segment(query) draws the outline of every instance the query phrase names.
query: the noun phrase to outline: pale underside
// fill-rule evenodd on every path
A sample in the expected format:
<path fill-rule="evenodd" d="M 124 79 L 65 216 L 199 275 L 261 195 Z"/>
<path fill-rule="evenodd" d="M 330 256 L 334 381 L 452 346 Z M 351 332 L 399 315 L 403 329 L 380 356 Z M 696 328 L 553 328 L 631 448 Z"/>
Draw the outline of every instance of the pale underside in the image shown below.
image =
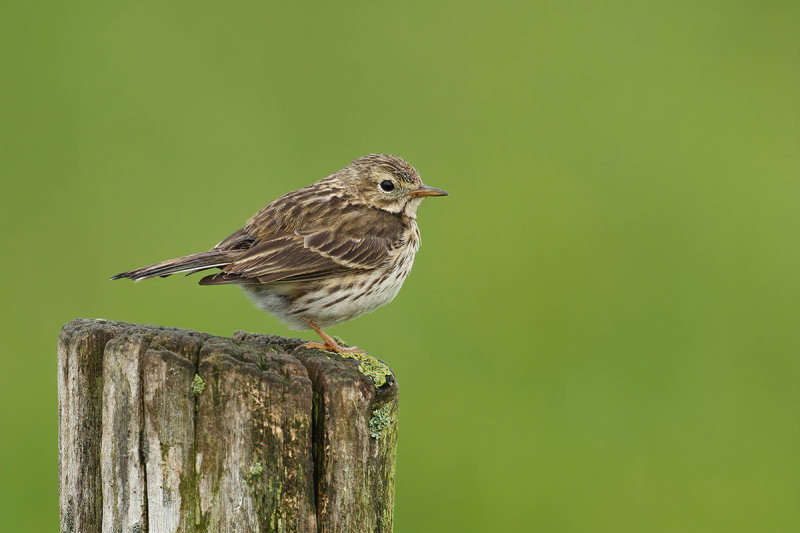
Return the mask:
<path fill-rule="evenodd" d="M 370 312 L 392 301 L 398 293 L 412 266 L 415 253 L 419 245 L 418 236 L 414 236 L 406 245 L 409 249 L 395 254 L 394 261 L 385 267 L 357 273 L 347 274 L 313 282 L 306 281 L 259 284 L 240 284 L 243 289 L 259 308 L 272 314 L 286 323 L 291 329 L 308 329 L 307 318 L 323 328 L 349 320 Z"/>

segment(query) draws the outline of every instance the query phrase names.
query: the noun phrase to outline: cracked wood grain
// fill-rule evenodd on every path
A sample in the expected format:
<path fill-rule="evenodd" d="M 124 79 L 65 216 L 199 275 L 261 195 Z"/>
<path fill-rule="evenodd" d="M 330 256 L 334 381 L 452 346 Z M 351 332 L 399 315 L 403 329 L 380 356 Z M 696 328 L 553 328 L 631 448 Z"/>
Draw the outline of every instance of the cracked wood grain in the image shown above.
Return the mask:
<path fill-rule="evenodd" d="M 238 332 L 231 339 L 185 330 L 94 320 L 75 320 L 64 326 L 59 339 L 59 464 L 61 532 L 204 532 L 285 532 L 392 531 L 397 404 L 397 387 L 392 375 L 380 389 L 359 370 L 358 362 L 323 352 L 299 349 L 300 340 Z"/>

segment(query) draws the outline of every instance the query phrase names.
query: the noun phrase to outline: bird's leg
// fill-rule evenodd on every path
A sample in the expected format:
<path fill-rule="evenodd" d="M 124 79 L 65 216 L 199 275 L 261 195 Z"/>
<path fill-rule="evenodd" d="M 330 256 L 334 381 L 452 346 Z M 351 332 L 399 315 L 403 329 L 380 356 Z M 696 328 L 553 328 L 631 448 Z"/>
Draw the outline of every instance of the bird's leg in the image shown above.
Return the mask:
<path fill-rule="evenodd" d="M 305 348 L 320 349 L 337 353 L 362 353 L 357 347 L 341 347 L 333 338 L 328 335 L 312 321 L 306 318 L 305 321 L 322 339 L 325 343 L 320 343 L 311 341 L 304 343 L 301 347 Z"/>

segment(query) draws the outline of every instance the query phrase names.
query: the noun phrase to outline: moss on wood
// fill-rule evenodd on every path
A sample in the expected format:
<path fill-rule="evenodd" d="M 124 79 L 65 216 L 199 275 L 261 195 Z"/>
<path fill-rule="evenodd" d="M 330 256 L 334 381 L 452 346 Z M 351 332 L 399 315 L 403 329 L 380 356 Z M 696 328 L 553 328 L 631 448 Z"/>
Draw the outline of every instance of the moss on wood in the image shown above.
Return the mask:
<path fill-rule="evenodd" d="M 231 339 L 185 330 L 102 321 L 76 320 L 64 327 L 59 342 L 59 397 L 62 531 L 100 531 L 102 522 L 126 524 L 128 528 L 145 530 L 157 522 L 173 532 L 230 531 L 390 531 L 392 526 L 397 425 L 397 384 L 388 366 L 368 354 L 337 355 L 299 348 L 302 340 L 237 332 Z"/>

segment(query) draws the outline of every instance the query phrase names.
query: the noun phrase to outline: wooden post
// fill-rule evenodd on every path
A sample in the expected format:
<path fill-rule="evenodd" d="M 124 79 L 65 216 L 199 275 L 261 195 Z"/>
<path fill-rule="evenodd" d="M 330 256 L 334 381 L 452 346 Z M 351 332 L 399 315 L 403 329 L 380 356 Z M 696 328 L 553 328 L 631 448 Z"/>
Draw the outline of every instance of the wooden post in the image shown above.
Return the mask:
<path fill-rule="evenodd" d="M 58 344 L 60 513 L 62 533 L 125 532 L 384 532 L 392 531 L 398 387 L 389 368 L 369 356 L 356 359 L 299 347 L 301 340 L 238 332 L 230 339 L 186 330 L 78 318 L 63 327 Z"/>

